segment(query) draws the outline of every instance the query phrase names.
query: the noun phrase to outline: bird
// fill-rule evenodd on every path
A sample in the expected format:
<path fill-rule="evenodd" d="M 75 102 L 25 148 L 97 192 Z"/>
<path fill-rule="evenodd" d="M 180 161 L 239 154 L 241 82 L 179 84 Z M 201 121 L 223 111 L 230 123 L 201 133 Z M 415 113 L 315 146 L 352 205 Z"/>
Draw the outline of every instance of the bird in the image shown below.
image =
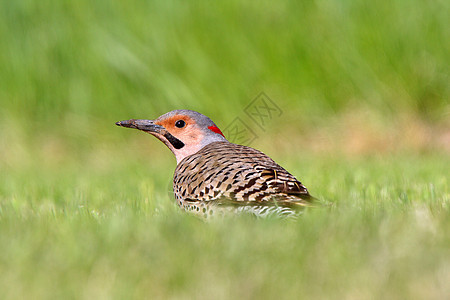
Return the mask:
<path fill-rule="evenodd" d="M 116 122 L 118 126 L 136 129 L 151 134 L 161 141 L 172 151 L 175 156 L 177 164 L 173 178 L 173 189 L 177 205 L 183 210 L 204 218 L 234 214 L 248 214 L 258 217 L 264 217 L 273 216 L 285 218 L 295 218 L 299 216 L 305 207 L 310 206 L 315 198 L 310 195 L 306 187 L 292 175 L 263 152 L 250 147 L 229 142 L 216 124 L 208 117 L 198 112 L 191 110 L 182 109 L 168 112 L 154 120 L 140 119 L 133 119 Z"/>

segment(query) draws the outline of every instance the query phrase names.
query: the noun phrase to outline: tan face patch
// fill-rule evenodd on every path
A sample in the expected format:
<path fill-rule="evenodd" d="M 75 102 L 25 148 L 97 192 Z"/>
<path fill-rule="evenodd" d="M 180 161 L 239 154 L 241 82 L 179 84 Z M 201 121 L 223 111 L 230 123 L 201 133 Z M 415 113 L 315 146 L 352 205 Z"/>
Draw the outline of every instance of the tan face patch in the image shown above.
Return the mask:
<path fill-rule="evenodd" d="M 168 132 L 174 136 L 179 139 L 188 146 L 198 146 L 204 135 L 199 127 L 195 126 L 197 122 L 188 116 L 184 115 L 176 115 L 165 119 L 155 121 L 155 124 L 163 126 Z M 180 128 L 175 125 L 180 120 L 184 121 L 185 125 Z"/>
<path fill-rule="evenodd" d="M 167 130 L 172 134 L 177 135 L 175 134 L 180 134 L 193 125 L 197 124 L 194 120 L 187 116 L 183 115 L 176 115 L 166 119 L 155 121 L 155 124 L 163 126 Z M 176 127 L 175 125 L 177 121 L 178 121 L 181 120 L 185 122 L 185 126 L 181 128 Z"/>

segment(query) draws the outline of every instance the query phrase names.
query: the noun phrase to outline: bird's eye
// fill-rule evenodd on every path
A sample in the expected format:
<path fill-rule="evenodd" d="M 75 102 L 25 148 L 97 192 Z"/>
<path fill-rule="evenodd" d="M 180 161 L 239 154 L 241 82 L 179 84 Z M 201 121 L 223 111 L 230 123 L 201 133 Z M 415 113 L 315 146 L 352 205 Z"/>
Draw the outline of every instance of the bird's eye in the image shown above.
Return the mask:
<path fill-rule="evenodd" d="M 181 128 L 185 126 L 186 124 L 184 120 L 178 120 L 177 122 L 176 120 L 175 126 L 179 128 Z"/>

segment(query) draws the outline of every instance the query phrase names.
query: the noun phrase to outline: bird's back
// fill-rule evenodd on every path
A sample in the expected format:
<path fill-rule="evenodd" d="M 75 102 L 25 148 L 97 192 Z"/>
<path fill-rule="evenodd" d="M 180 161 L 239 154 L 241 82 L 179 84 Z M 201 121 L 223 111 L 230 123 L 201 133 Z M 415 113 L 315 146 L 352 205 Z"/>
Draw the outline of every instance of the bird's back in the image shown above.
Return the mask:
<path fill-rule="evenodd" d="M 250 147 L 238 145 L 228 142 L 214 142 L 204 147 L 198 152 L 183 159 L 178 165 L 175 171 L 173 186 L 178 205 L 188 211 L 204 215 L 209 215 L 226 211 L 240 211 L 252 213 L 259 216 L 270 215 L 289 215 L 296 214 L 300 208 L 309 204 L 312 199 L 307 190 L 296 178 L 263 153 Z"/>

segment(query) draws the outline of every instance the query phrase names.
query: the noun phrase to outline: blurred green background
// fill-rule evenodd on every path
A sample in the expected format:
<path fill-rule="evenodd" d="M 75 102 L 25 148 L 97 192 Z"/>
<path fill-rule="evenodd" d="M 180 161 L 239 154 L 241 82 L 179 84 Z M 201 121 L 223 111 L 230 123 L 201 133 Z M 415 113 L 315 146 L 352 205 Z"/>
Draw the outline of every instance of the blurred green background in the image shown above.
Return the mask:
<path fill-rule="evenodd" d="M 0 245 L 4 254 L 0 261 L 0 297 L 5 298 L 113 298 L 144 297 L 251 298 L 272 297 L 367 298 L 371 296 L 438 299 L 449 292 L 444 283 L 449 281 L 449 215 L 448 171 L 450 147 L 449 64 L 450 42 L 449 1 L 260 1 L 256 2 L 226 1 L 216 3 L 175 1 L 50 1 L 17 0 L 0 2 Z M 244 220 L 205 225 L 177 211 L 169 188 L 176 161 L 165 147 L 149 135 L 116 127 L 113 122 L 133 118 L 154 118 L 173 109 L 194 109 L 209 116 L 222 129 L 239 116 L 258 136 L 251 145 L 267 153 L 306 184 L 311 193 L 333 208 L 311 212 L 297 223 Z M 260 92 L 266 93 L 283 112 L 261 130 L 243 111 Z M 256 253 L 250 259 L 241 253 Z M 411 240 L 404 239 L 413 232 Z"/>

